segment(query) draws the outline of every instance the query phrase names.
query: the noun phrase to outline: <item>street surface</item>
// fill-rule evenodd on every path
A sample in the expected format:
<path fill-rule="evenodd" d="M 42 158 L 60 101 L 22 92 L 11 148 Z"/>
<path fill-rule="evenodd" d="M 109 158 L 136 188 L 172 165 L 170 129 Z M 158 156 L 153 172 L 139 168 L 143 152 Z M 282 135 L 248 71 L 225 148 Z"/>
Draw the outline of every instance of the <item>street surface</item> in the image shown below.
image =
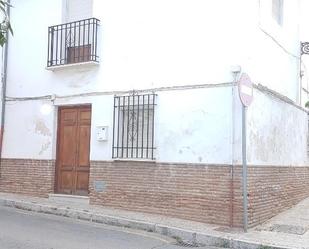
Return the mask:
<path fill-rule="evenodd" d="M 152 233 L 143 232 L 130 229 L 120 228 L 62 217 L 35 213 L 9 208 L 0 207 L 0 249 L 184 249 L 189 247 L 183 247 L 176 245 L 174 240 L 169 238 Z M 199 249 L 214 249 L 211 247 L 199 247 Z"/>

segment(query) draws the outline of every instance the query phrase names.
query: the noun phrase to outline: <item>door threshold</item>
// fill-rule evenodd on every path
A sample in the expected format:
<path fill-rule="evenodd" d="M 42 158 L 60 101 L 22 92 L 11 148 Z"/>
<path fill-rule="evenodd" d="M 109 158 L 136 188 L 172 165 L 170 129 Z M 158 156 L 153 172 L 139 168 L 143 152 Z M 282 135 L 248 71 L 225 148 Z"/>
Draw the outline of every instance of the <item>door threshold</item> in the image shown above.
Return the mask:
<path fill-rule="evenodd" d="M 65 203 L 67 202 L 81 204 L 89 204 L 89 197 L 87 196 L 72 195 L 66 194 L 49 194 L 49 199 L 54 201 L 59 202 Z"/>

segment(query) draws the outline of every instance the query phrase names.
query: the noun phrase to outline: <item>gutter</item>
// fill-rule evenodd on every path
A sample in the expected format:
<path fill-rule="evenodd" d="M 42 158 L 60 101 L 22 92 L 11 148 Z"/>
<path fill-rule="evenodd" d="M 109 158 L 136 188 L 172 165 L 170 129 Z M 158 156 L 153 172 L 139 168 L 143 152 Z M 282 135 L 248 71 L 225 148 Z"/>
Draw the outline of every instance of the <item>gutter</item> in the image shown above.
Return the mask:
<path fill-rule="evenodd" d="M 0 134 L 0 179 L 1 177 L 2 160 L 3 142 L 4 128 L 5 122 L 5 118 L 6 98 L 7 78 L 8 54 L 9 36 L 9 32 L 6 32 L 6 42 L 2 51 L 2 57 L 1 82 L 2 86 L 1 93 L 2 91 L 1 98 L 1 113 Z M 7 6 L 7 15 L 10 21 L 10 0 L 7 0 L 8 5 Z"/>

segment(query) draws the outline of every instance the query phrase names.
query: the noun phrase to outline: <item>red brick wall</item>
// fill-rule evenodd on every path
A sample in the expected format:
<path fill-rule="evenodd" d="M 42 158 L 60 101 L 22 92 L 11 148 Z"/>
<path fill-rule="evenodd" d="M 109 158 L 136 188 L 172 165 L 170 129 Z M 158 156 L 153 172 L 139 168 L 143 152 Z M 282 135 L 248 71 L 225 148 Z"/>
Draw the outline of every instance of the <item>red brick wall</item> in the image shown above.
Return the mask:
<path fill-rule="evenodd" d="M 2 159 L 1 163 L 0 192 L 4 192 L 22 194 L 41 197 L 47 197 L 48 193 L 53 193 L 54 189 L 54 166 L 55 164 L 53 160 L 43 160 L 21 159 Z"/>
<path fill-rule="evenodd" d="M 242 170 L 242 166 L 235 166 L 232 179 L 231 166 L 225 165 L 209 165 L 177 164 L 134 162 L 106 162 L 92 161 L 91 165 L 90 186 L 90 203 L 123 209 L 159 214 L 214 224 L 238 227 L 242 227 Z M 265 221 L 277 214 L 291 207 L 300 201 L 309 196 L 309 167 L 249 166 L 248 171 L 248 202 L 249 226 L 252 227 Z M 105 184 L 105 190 L 100 193 L 95 192 L 93 186 L 94 180 L 103 180 Z"/>
<path fill-rule="evenodd" d="M 249 216 L 249 225 L 252 227 L 261 223 L 269 219 L 275 215 L 291 207 L 307 197 L 309 197 L 309 167 L 293 167 L 259 166 L 250 166 L 248 170 L 248 180 L 249 208 L 248 212 Z M 238 171 L 241 172 L 240 168 Z"/>
<path fill-rule="evenodd" d="M 208 223 L 213 223 L 223 225 L 230 225 L 231 219 L 232 202 L 231 195 L 231 167 L 219 165 L 199 165 L 133 162 L 106 162 L 92 161 L 90 173 L 90 203 L 95 204 L 135 211 L 139 211 L 158 214 L 187 219 Z M 93 186 L 94 180 L 103 180 L 106 185 L 105 191 L 100 193 L 95 192 Z M 234 220 L 235 224 L 240 226 L 241 220 Z M 240 211 L 234 208 L 235 213 Z"/>
<path fill-rule="evenodd" d="M 241 177 L 242 173 L 241 166 L 235 166 L 232 173 L 232 166 L 226 165 L 174 164 L 146 162 L 130 162 L 120 161 L 116 162 L 92 161 L 90 173 L 90 203 L 117 208 L 158 214 L 220 225 L 242 227 L 242 198 Z M 277 214 L 291 207 L 300 201 L 309 196 L 309 167 L 248 166 L 249 226 L 252 227 L 265 221 Z M 8 159 L 3 159 L 1 166 L 0 192 L 6 192 L 45 197 L 54 191 L 54 160 Z M 93 186 L 95 180 L 105 181 L 105 188 L 103 192 L 95 192 Z"/>

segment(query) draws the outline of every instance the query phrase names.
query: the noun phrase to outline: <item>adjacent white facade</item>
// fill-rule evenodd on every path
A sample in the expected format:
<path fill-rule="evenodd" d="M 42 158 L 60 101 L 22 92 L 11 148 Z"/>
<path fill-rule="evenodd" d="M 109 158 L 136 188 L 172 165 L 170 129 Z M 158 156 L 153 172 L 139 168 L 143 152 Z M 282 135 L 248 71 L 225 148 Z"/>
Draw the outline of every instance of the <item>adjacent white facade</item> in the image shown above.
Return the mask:
<path fill-rule="evenodd" d="M 203 163 L 212 164 L 241 164 L 241 108 L 235 83 L 239 75 L 231 72 L 238 68 L 249 74 L 255 86 L 253 103 L 248 110 L 248 163 L 254 165 L 285 165 L 298 166 L 307 165 L 307 142 L 308 128 L 307 113 L 302 107 L 307 100 L 305 82 L 301 86 L 300 69 L 300 34 L 299 15 L 301 6 L 299 1 L 292 0 L 278 1 L 283 3 L 279 19 L 274 18 L 274 1 L 264 0 L 205 1 L 201 0 L 159 0 L 155 1 L 139 0 L 126 1 L 122 0 L 64 1 L 59 0 L 47 1 L 32 0 L 24 1 L 14 0 L 10 16 L 15 35 L 9 41 L 6 114 L 2 158 L 56 159 L 57 111 L 58 106 L 92 104 L 90 160 L 112 160 L 113 118 L 113 107 L 114 95 L 129 94 L 132 90 L 157 93 L 157 103 L 155 113 L 155 161 L 160 162 Z M 98 38 L 99 64 L 62 66 L 47 69 L 48 27 L 92 16 L 101 20 Z M 97 126 L 108 126 L 108 140 L 97 141 Z"/>

